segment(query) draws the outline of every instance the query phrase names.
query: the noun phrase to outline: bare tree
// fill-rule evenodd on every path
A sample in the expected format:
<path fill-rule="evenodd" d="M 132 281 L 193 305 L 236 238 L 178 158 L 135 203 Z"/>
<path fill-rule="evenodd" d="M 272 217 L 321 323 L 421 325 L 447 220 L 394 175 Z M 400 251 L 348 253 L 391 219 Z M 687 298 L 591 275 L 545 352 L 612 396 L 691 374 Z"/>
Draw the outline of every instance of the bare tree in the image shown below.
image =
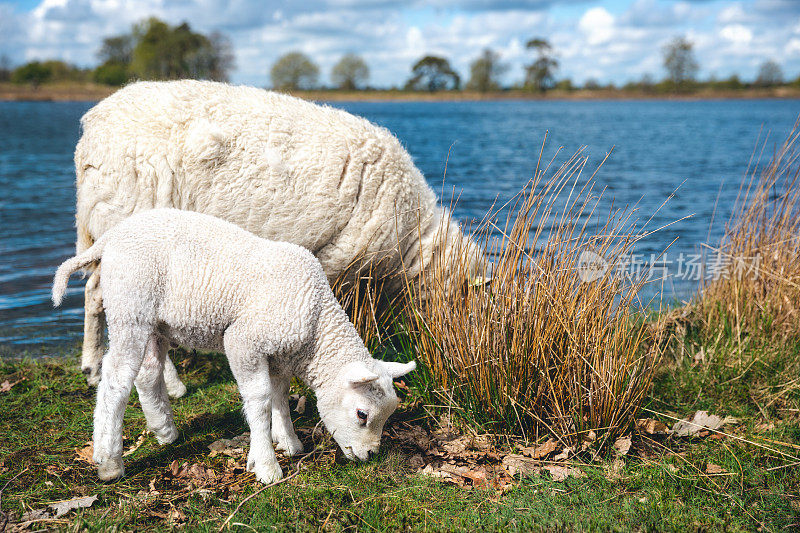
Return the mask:
<path fill-rule="evenodd" d="M 682 87 L 695 80 L 699 67 L 693 49 L 693 43 L 684 37 L 680 36 L 675 38 L 663 48 L 663 54 L 664 58 L 663 63 L 668 75 L 668 79 L 677 87 Z"/>
<path fill-rule="evenodd" d="M 776 61 L 771 60 L 763 63 L 759 68 L 758 74 L 754 84 L 759 86 L 766 87 L 780 85 L 783 83 L 783 72 L 780 66 Z"/>
<path fill-rule="evenodd" d="M 317 85 L 319 74 L 319 68 L 304 54 L 300 52 L 291 52 L 281 56 L 273 65 L 270 73 L 273 88 L 284 90 L 311 89 Z"/>
<path fill-rule="evenodd" d="M 332 69 L 331 78 L 334 85 L 339 88 L 345 90 L 354 90 L 360 88 L 369 78 L 369 69 L 366 63 L 360 56 L 353 54 L 345 54 Z"/>
<path fill-rule="evenodd" d="M 467 84 L 467 89 L 475 90 L 481 92 L 486 92 L 500 89 L 499 79 L 508 69 L 508 65 L 500 61 L 500 55 L 488 48 L 483 51 L 481 55 L 470 64 L 470 78 Z"/>
<path fill-rule="evenodd" d="M 0 55 L 0 82 L 5 82 L 10 80 L 12 71 L 12 63 L 10 59 L 7 55 Z"/>
<path fill-rule="evenodd" d="M 526 67 L 526 71 L 525 86 L 539 91 L 543 92 L 553 87 L 555 83 L 555 72 L 558 68 L 559 64 L 553 55 L 553 50 L 551 44 L 545 39 L 539 38 L 535 38 L 527 41 L 526 48 L 535 50 L 538 57 L 534 62 Z"/>

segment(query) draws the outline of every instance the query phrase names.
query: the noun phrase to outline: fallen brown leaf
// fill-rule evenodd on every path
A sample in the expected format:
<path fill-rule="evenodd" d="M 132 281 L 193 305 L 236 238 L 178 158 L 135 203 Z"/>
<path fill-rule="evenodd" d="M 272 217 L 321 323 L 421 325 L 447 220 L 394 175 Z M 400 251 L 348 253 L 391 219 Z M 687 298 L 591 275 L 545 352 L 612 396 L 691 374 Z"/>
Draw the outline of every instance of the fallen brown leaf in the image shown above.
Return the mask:
<path fill-rule="evenodd" d="M 650 418 L 636 419 L 636 427 L 637 431 L 651 435 L 659 435 L 668 433 L 668 428 L 666 424 L 660 421 Z"/>
<path fill-rule="evenodd" d="M 5 393 L 10 391 L 13 387 L 27 379 L 25 376 L 13 382 L 9 382 L 9 380 L 4 380 L 0 385 L 0 393 Z"/>
<path fill-rule="evenodd" d="M 91 507 L 94 502 L 98 500 L 98 495 L 86 496 L 50 503 L 47 507 L 30 511 L 22 515 L 20 522 L 24 524 L 30 522 L 46 519 L 55 519 L 65 515 L 75 509 Z"/>
<path fill-rule="evenodd" d="M 569 447 L 565 447 L 560 453 L 553 457 L 553 461 L 563 461 L 567 459 L 572 455 L 574 454 L 574 452 L 573 448 Z"/>
<path fill-rule="evenodd" d="M 299 399 L 297 404 L 295 408 L 295 412 L 299 414 L 304 414 L 305 412 L 307 399 L 306 396 L 301 396 Z"/>
<path fill-rule="evenodd" d="M 738 420 L 732 417 L 721 418 L 715 415 L 711 415 L 706 411 L 696 411 L 694 415 L 683 420 L 676 422 L 672 429 L 672 435 L 680 437 L 700 436 L 703 431 L 712 430 L 717 430 L 726 425 L 738 423 Z"/>
<path fill-rule="evenodd" d="M 510 454 L 502 458 L 502 464 L 512 476 L 519 474 L 526 476 L 531 476 L 540 473 L 541 469 L 539 461 L 527 457 L 519 454 Z"/>
<path fill-rule="evenodd" d="M 718 465 L 712 463 L 708 463 L 706 467 L 706 473 L 711 475 L 718 474 L 722 474 L 727 473 L 723 468 Z"/>
<path fill-rule="evenodd" d="M 87 441 L 86 445 L 82 448 L 76 449 L 76 460 L 84 462 L 91 464 L 94 464 L 93 457 L 93 441 Z"/>
<path fill-rule="evenodd" d="M 580 469 L 575 467 L 555 465 L 545 465 L 541 469 L 548 471 L 554 481 L 563 481 L 569 477 L 574 477 L 579 478 L 586 477 L 586 473 Z"/>
<path fill-rule="evenodd" d="M 617 455 L 622 456 L 627 455 L 632 445 L 632 440 L 630 436 L 626 436 L 628 437 L 623 437 L 616 440 L 613 445 L 614 450 Z"/>
<path fill-rule="evenodd" d="M 558 447 L 559 444 L 557 440 L 550 438 L 544 443 L 538 446 L 532 447 L 526 447 L 521 450 L 523 454 L 534 459 L 542 459 L 554 452 Z"/>
<path fill-rule="evenodd" d="M 138 437 L 136 441 L 128 450 L 123 453 L 123 456 L 128 456 L 134 453 L 140 448 L 147 438 L 148 431 L 145 428 Z"/>
<path fill-rule="evenodd" d="M 221 454 L 231 457 L 236 457 L 244 455 L 246 446 L 248 445 L 250 436 L 249 432 L 246 432 L 232 439 L 218 439 L 209 445 L 210 452 L 209 456 L 214 457 Z"/>
<path fill-rule="evenodd" d="M 622 474 L 624 467 L 625 462 L 621 456 L 617 456 L 607 467 L 606 471 L 607 473 L 607 478 L 613 481 L 616 481 L 622 479 Z"/>

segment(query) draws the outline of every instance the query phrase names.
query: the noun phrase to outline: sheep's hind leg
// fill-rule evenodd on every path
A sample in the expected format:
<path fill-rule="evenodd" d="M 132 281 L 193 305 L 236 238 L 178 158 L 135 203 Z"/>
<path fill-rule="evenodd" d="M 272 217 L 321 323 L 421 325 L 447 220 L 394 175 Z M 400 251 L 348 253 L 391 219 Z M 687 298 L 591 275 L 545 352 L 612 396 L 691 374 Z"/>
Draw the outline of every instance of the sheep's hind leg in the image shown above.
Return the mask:
<path fill-rule="evenodd" d="M 288 400 L 289 380 L 282 376 L 275 376 L 271 375 L 272 395 L 272 441 L 277 444 L 277 449 L 284 452 L 289 456 L 293 456 L 303 451 L 303 446 L 301 442 L 294 431 L 288 404 Z"/>
<path fill-rule="evenodd" d="M 94 414 L 94 460 L 98 466 L 98 476 L 103 480 L 110 480 L 124 475 L 122 456 L 122 427 L 125 408 L 144 356 L 146 345 L 151 332 L 139 325 L 127 325 L 109 329 L 109 349 L 103 360 L 102 369 L 102 378 L 98 387 L 97 401 Z"/>
<path fill-rule="evenodd" d="M 82 371 L 86 376 L 89 384 L 95 386 L 99 383 L 101 375 L 101 364 L 103 356 L 103 332 L 105 325 L 105 320 L 100 283 L 100 267 L 97 267 L 88 279 L 85 286 L 85 308 L 84 331 L 81 364 Z"/>
<path fill-rule="evenodd" d="M 185 385 L 181 380 L 173 363 L 168 355 L 165 354 L 163 375 L 166 386 L 166 390 L 169 396 L 176 399 L 184 396 L 187 390 Z"/>
<path fill-rule="evenodd" d="M 153 432 L 160 444 L 167 444 L 175 441 L 178 436 L 171 407 L 167 393 L 168 388 L 164 380 L 164 367 L 168 345 L 166 341 L 153 334 L 148 341 L 145 356 L 135 382 L 141 404 L 147 423 L 148 428 Z"/>

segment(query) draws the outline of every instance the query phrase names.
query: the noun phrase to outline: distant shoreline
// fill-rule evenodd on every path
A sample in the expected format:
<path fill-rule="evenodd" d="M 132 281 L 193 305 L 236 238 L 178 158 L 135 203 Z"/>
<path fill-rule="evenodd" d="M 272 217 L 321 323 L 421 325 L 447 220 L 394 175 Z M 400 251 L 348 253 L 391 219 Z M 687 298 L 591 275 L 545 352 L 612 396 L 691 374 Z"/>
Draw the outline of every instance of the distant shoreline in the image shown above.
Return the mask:
<path fill-rule="evenodd" d="M 306 99 L 321 101 L 360 101 L 365 102 L 388 101 L 439 102 L 525 100 L 550 101 L 634 100 L 737 100 L 760 99 L 800 99 L 800 88 L 783 86 L 771 88 L 750 88 L 739 90 L 714 90 L 704 89 L 689 93 L 656 93 L 638 90 L 609 89 L 564 91 L 555 90 L 542 94 L 518 90 L 512 90 L 484 93 L 465 91 L 445 91 L 433 93 L 396 90 L 339 91 L 333 90 L 297 91 L 290 94 Z M 0 101 L 19 101 L 24 102 L 47 101 L 98 101 L 115 92 L 119 88 L 93 84 L 47 84 L 34 88 L 30 86 L 7 83 L 0 83 Z"/>

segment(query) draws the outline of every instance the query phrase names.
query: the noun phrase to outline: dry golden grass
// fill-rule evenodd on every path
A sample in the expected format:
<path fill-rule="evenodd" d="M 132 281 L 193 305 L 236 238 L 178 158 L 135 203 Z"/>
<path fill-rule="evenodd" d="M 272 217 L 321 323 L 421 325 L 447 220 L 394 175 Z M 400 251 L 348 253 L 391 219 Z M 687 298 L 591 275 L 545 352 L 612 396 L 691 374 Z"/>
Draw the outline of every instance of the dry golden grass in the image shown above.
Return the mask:
<path fill-rule="evenodd" d="M 777 148 L 768 164 L 762 168 L 757 164 L 769 144 L 766 140 L 754 157 L 743 184 L 734 214 L 728 225 L 718 249 L 713 250 L 711 254 L 721 257 L 725 267 L 724 274 L 705 285 L 700 292 L 694 309 L 708 330 L 721 329 L 729 330 L 739 341 L 745 336 L 768 339 L 797 339 L 800 335 L 800 165 L 798 147 L 800 132 L 797 124 L 786 140 Z"/>
<path fill-rule="evenodd" d="M 453 283 L 445 281 L 467 277 L 466 254 L 456 254 L 455 264 L 445 264 L 443 258 L 424 268 L 432 275 L 408 284 L 410 306 L 407 311 L 416 354 L 433 381 L 437 402 L 497 431 L 509 432 L 530 439 L 548 432 L 573 445 L 592 438 L 613 439 L 630 426 L 650 386 L 660 343 L 648 341 L 636 298 L 645 280 L 615 275 L 621 262 L 639 236 L 634 231 L 630 211 L 613 210 L 604 216 L 598 212 L 599 196 L 593 193 L 593 178 L 581 179 L 587 160 L 580 151 L 554 172 L 539 160 L 534 178 L 512 201 L 508 209 L 492 210 L 473 234 L 494 262 L 490 283 Z M 595 280 L 586 282 L 580 265 L 595 253 L 608 263 Z"/>

